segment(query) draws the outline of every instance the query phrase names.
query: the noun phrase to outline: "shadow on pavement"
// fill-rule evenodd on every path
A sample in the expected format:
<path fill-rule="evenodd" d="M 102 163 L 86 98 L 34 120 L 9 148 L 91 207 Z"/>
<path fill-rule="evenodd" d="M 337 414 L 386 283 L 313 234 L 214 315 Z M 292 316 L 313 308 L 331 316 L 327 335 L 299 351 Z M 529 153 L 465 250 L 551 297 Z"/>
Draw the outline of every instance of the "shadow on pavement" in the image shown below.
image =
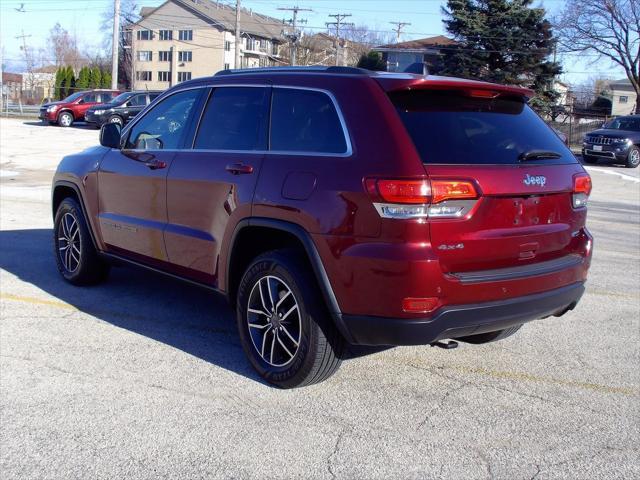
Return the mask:
<path fill-rule="evenodd" d="M 65 282 L 60 276 L 56 268 L 52 248 L 52 229 L 0 230 L 0 267 L 25 282 L 30 283 L 51 295 L 83 312 L 116 326 L 164 343 L 206 361 L 261 383 L 266 383 L 254 372 L 246 358 L 238 339 L 234 313 L 224 298 L 213 292 L 154 273 L 128 267 L 114 267 L 107 282 L 93 287 L 75 287 Z M 351 347 L 345 355 L 345 359 L 360 357 L 381 351 L 387 348 Z M 19 292 L 4 291 L 19 296 Z"/>

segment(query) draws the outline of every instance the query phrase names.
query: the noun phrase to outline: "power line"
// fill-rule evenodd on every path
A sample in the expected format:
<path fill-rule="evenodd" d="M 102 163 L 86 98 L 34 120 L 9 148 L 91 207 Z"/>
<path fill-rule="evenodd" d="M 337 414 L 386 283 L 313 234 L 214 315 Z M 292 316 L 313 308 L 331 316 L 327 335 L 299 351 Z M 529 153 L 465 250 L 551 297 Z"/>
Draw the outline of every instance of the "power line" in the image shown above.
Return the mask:
<path fill-rule="evenodd" d="M 277 10 L 286 11 L 292 11 L 292 19 L 290 20 L 293 30 L 290 35 L 283 32 L 284 36 L 290 40 L 291 46 L 291 60 L 290 62 L 292 66 L 296 65 L 298 33 L 297 30 L 297 23 L 298 21 L 297 16 L 298 12 L 302 11 L 306 11 L 310 12 L 314 10 L 305 8 L 301 8 L 297 5 L 293 7 L 281 7 Z M 305 23 L 306 25 L 307 19 L 303 20 L 300 20 L 300 23 Z"/>
<path fill-rule="evenodd" d="M 396 28 L 391 30 L 396 33 L 396 42 L 400 44 L 400 41 L 402 30 L 405 26 L 409 26 L 412 24 L 408 22 L 389 22 L 390 24 L 395 25 L 396 25 Z"/>
<path fill-rule="evenodd" d="M 335 22 L 327 22 L 326 25 L 329 28 L 334 26 L 336 30 L 336 48 L 335 46 L 336 52 L 335 65 L 340 65 L 340 30 L 341 26 L 353 26 L 356 24 L 349 22 L 343 22 L 344 19 L 353 16 L 350 14 L 330 14 L 327 16 L 335 18 Z"/>

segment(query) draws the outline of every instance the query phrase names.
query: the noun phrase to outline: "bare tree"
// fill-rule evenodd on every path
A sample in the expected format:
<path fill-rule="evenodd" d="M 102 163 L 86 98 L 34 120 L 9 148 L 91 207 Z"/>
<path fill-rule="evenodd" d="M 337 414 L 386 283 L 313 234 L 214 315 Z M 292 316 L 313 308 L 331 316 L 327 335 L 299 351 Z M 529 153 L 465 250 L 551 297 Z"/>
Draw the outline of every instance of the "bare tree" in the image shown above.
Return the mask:
<path fill-rule="evenodd" d="M 636 111 L 640 111 L 640 3 L 636 0 L 567 0 L 564 9 L 556 21 L 556 32 L 561 50 L 567 52 L 594 52 L 602 58 L 606 58 L 619 65 L 624 69 L 627 76 L 637 95 L 636 106 Z"/>
<path fill-rule="evenodd" d="M 60 23 L 56 23 L 50 31 L 48 42 L 48 47 L 50 51 L 51 57 L 54 61 L 57 67 L 65 65 L 70 65 L 75 71 L 85 64 L 85 59 L 79 51 L 77 47 L 77 39 L 61 26 Z"/>

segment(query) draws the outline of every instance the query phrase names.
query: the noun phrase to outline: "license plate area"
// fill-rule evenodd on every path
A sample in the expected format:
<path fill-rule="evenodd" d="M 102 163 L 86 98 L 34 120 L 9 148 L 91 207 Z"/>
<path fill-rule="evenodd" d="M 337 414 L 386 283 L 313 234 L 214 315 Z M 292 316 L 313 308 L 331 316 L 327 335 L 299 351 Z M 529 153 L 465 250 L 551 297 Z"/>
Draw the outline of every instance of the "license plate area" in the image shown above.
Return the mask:
<path fill-rule="evenodd" d="M 602 145 L 594 145 L 593 148 L 594 151 L 598 151 L 599 152 L 603 150 L 603 149 Z"/>

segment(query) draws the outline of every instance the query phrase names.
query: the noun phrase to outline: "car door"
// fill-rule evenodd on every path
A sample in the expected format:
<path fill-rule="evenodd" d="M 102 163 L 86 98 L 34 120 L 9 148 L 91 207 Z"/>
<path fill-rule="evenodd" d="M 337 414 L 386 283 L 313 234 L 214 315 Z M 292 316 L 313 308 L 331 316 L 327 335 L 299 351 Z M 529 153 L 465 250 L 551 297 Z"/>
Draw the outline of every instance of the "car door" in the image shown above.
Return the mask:
<path fill-rule="evenodd" d="M 125 103 L 121 108 L 121 113 L 123 117 L 125 122 L 129 121 L 141 112 L 147 103 L 147 94 L 137 94 L 128 99 Z"/>
<path fill-rule="evenodd" d="M 86 111 L 91 107 L 98 104 L 98 97 L 96 93 L 87 93 L 80 99 L 78 101 L 74 109 L 74 115 L 76 120 L 83 120 Z"/>
<path fill-rule="evenodd" d="M 228 86 L 213 88 L 210 92 L 199 126 L 194 136 L 193 148 L 182 152 L 172 163 L 167 180 L 167 198 L 168 222 L 165 231 L 165 241 L 169 262 L 184 268 L 183 272 L 196 280 L 216 286 L 221 245 L 228 226 L 251 214 L 251 204 L 257 178 L 267 146 L 268 107 L 271 87 L 257 86 Z"/>
<path fill-rule="evenodd" d="M 175 155 L 182 147 L 188 132 L 191 128 L 199 100 L 205 89 L 191 89 L 177 92 L 165 98 L 123 133 L 122 149 L 110 149 L 101 163 L 98 174 L 99 226 L 104 243 L 109 251 L 149 262 L 162 262 L 167 260 L 163 237 L 163 230 L 167 221 L 166 198 L 166 176 Z"/>

